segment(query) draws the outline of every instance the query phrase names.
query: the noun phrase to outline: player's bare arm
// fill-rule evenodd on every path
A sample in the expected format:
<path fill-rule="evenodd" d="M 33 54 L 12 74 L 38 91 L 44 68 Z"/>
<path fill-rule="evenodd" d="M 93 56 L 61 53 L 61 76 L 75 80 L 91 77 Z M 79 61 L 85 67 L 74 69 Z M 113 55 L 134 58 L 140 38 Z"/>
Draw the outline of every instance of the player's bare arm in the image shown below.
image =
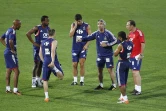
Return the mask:
<path fill-rule="evenodd" d="M 88 41 L 83 48 L 85 50 L 87 50 L 90 43 L 90 41 Z M 88 35 L 92 34 L 91 33 L 91 29 L 89 24 L 87 28 Z"/>
<path fill-rule="evenodd" d="M 34 41 L 31 36 L 33 34 L 38 30 L 37 26 L 36 26 L 30 30 L 26 33 L 26 35 L 30 42 L 35 46 L 40 47 L 40 45 L 35 42 Z"/>
<path fill-rule="evenodd" d="M 52 61 L 51 62 L 48 66 L 49 67 L 54 67 L 55 56 L 55 52 L 57 45 L 57 41 L 55 39 L 52 43 L 51 50 L 51 57 Z"/>
<path fill-rule="evenodd" d="M 118 55 L 122 49 L 122 45 L 120 43 L 114 52 L 114 55 L 115 57 L 118 56 Z"/>
<path fill-rule="evenodd" d="M 138 59 L 142 59 L 144 56 L 142 55 L 144 55 L 145 43 L 141 43 L 141 51 L 140 55 Z"/>
<path fill-rule="evenodd" d="M 71 27 L 70 31 L 69 36 L 72 38 L 74 34 L 77 27 L 77 21 L 75 21 L 74 24 L 71 24 Z"/>
<path fill-rule="evenodd" d="M 1 37 L 0 38 L 0 42 L 6 47 L 5 39 Z"/>
<path fill-rule="evenodd" d="M 44 61 L 42 53 L 42 47 L 40 47 L 39 56 L 42 62 Z"/>
<path fill-rule="evenodd" d="M 14 49 L 14 45 L 13 40 L 9 40 L 9 44 L 11 49 L 11 51 L 13 54 L 17 54 L 16 53 Z"/>

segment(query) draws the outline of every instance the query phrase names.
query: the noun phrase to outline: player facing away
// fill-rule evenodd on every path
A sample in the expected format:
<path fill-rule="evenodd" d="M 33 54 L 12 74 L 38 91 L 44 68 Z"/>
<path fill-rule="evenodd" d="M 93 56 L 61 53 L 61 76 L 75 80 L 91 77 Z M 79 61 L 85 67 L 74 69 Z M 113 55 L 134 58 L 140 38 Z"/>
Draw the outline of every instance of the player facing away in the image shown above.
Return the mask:
<path fill-rule="evenodd" d="M 21 21 L 17 19 L 13 21 L 13 26 L 7 30 L 5 34 L 3 34 L 1 38 L 0 37 L 1 42 L 5 47 L 6 45 L 6 48 L 4 52 L 4 56 L 6 65 L 6 93 L 12 93 L 10 86 L 10 79 L 12 71 L 14 72 L 14 84 L 13 93 L 17 95 L 21 95 L 21 94 L 18 90 L 18 81 L 20 72 L 19 69 L 17 55 L 17 50 L 16 45 L 17 47 L 16 38 L 17 40 L 16 35 L 16 30 L 19 30 L 21 26 Z"/>
<path fill-rule="evenodd" d="M 117 64 L 116 69 L 116 77 L 118 85 L 120 89 L 121 94 L 119 99 L 117 100 L 120 100 L 116 103 L 123 103 L 127 104 L 129 103 L 126 93 L 126 87 L 127 83 L 128 75 L 130 64 L 129 60 L 131 52 L 133 48 L 133 44 L 132 42 L 127 40 L 126 33 L 124 31 L 120 31 L 118 34 L 118 38 L 121 42 L 118 46 L 114 52 L 114 55 L 115 57 L 119 55 Z"/>
<path fill-rule="evenodd" d="M 83 22 L 81 14 L 76 14 L 75 17 L 75 22 L 71 24 L 71 27 L 69 35 L 72 39 L 73 37 L 72 50 L 72 60 L 73 72 L 73 76 L 74 80 L 71 85 L 78 85 L 77 79 L 78 73 L 78 62 L 80 65 L 80 85 L 83 86 L 84 84 L 84 78 L 85 70 L 84 65 L 86 60 L 88 45 L 89 47 L 89 42 L 76 42 L 77 38 L 81 38 L 86 36 L 90 34 L 91 34 L 91 32 L 90 25 L 87 23 Z"/>
<path fill-rule="evenodd" d="M 37 84 L 40 88 L 42 86 L 40 77 L 41 73 L 42 65 L 42 61 L 40 60 L 39 53 L 40 45 L 42 41 L 48 38 L 48 31 L 50 28 L 48 27 L 49 23 L 49 17 L 44 15 L 44 16 L 41 17 L 41 24 L 34 27 L 27 32 L 26 35 L 29 40 L 33 45 L 33 50 L 34 60 L 34 64 L 32 76 L 32 88 L 35 88 Z M 35 39 L 33 40 L 31 36 L 33 34 L 35 34 Z"/>
<path fill-rule="evenodd" d="M 142 31 L 136 28 L 136 24 L 134 20 L 129 20 L 126 25 L 126 28 L 130 31 L 128 37 L 129 40 L 133 42 L 133 47 L 134 45 L 130 58 L 131 68 L 133 76 L 133 78 L 135 86 L 134 90 L 131 93 L 134 95 L 140 95 L 141 93 L 141 81 L 140 70 L 142 62 L 143 57 L 144 57 L 143 55 L 145 46 L 145 42 L 144 35 Z"/>
<path fill-rule="evenodd" d="M 40 47 L 40 51 L 39 53 L 40 59 L 41 59 L 43 63 L 42 78 L 44 82 L 43 83 L 44 90 L 45 96 L 45 102 L 48 102 L 49 101 L 48 90 L 48 81 L 50 77 L 51 72 L 53 72 L 55 76 L 56 76 L 60 79 L 64 79 L 63 78 L 64 75 L 59 62 L 58 59 L 56 50 L 57 46 L 57 40 L 54 39 L 55 35 L 55 31 L 56 30 L 52 29 L 50 31 L 49 29 L 48 35 L 49 33 L 49 37 L 45 40 L 42 43 Z"/>
<path fill-rule="evenodd" d="M 90 35 L 86 37 L 82 38 L 80 38 L 77 40 L 78 42 L 83 41 L 83 42 L 86 41 L 90 41 L 96 39 L 96 43 L 97 57 L 97 61 L 98 73 L 99 85 L 94 89 L 96 90 L 103 89 L 103 69 L 106 63 L 106 66 L 110 75 L 111 81 L 112 79 L 112 84 L 110 88 L 108 89 L 111 90 L 112 90 L 116 89 L 115 79 L 115 75 L 113 69 L 113 51 L 112 46 L 116 44 L 117 40 L 114 36 L 109 30 L 105 29 L 106 23 L 103 19 L 101 19 L 97 21 L 98 29 L 98 30 L 94 32 Z"/>

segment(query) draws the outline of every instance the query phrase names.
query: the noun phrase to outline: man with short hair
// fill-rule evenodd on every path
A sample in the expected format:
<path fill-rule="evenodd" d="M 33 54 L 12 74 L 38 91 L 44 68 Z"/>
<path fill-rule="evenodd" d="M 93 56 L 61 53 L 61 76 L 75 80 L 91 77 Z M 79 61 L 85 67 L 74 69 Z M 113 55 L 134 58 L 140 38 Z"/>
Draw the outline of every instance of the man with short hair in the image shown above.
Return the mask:
<path fill-rule="evenodd" d="M 145 42 L 144 35 L 142 31 L 136 28 L 136 24 L 134 20 L 129 20 L 128 22 L 127 20 L 126 28 L 130 31 L 128 37 L 129 40 L 133 42 L 133 46 L 134 46 L 130 57 L 131 69 L 132 69 L 133 79 L 135 84 L 135 88 L 134 89 L 131 93 L 134 95 L 140 95 L 141 93 L 141 81 L 140 70 L 142 62 L 143 56 L 144 58 L 143 53 L 144 55 Z"/>
<path fill-rule="evenodd" d="M 10 86 L 10 79 L 12 71 L 14 71 L 14 84 L 13 93 L 17 95 L 21 95 L 21 94 L 18 90 L 18 80 L 20 72 L 19 69 L 17 55 L 17 50 L 16 45 L 17 47 L 16 38 L 17 40 L 16 35 L 16 30 L 19 30 L 21 26 L 21 21 L 17 19 L 13 21 L 13 26 L 7 30 L 5 34 L 3 34 L 3 35 L 0 39 L 1 43 L 5 46 L 6 46 L 6 48 L 4 52 L 4 56 L 6 65 L 6 93 L 12 93 Z"/>
<path fill-rule="evenodd" d="M 75 22 L 71 24 L 71 27 L 69 35 L 72 39 L 73 37 L 72 50 L 72 60 L 73 64 L 72 62 L 73 68 L 73 76 L 74 80 L 71 85 L 75 85 L 79 84 L 77 82 L 78 70 L 77 66 L 78 68 L 78 61 L 80 65 L 80 86 L 83 86 L 84 84 L 84 78 L 85 70 L 84 65 L 86 60 L 87 52 L 89 44 L 89 42 L 83 42 L 79 43 L 75 41 L 79 38 L 80 38 L 84 37 L 90 34 L 91 34 L 91 32 L 90 25 L 87 23 L 83 22 L 81 14 L 76 14 L 75 17 Z"/>
<path fill-rule="evenodd" d="M 112 46 L 116 44 L 117 40 L 114 36 L 109 30 L 105 29 L 106 23 L 103 19 L 101 19 L 97 21 L 98 30 L 94 32 L 90 35 L 86 37 L 80 38 L 77 40 L 79 42 L 84 41 L 82 42 L 89 41 L 96 39 L 96 43 L 97 57 L 97 61 L 98 73 L 99 85 L 94 89 L 97 90 L 103 89 L 103 69 L 106 63 L 106 66 L 110 75 L 111 81 L 112 79 L 112 84 L 110 88 L 109 89 L 109 90 L 113 90 L 116 89 L 115 79 L 115 75 L 113 69 L 114 64 L 113 63 L 113 51 Z"/>
<path fill-rule="evenodd" d="M 39 53 L 40 45 L 42 41 L 48 38 L 48 31 L 50 28 L 48 27 L 49 23 L 49 17 L 45 15 L 41 17 L 41 24 L 34 27 L 32 29 L 28 31 L 26 35 L 29 40 L 33 45 L 33 49 L 34 61 L 34 65 L 32 77 L 32 88 L 35 88 L 36 86 L 36 85 L 40 87 L 42 87 L 41 80 L 40 78 L 42 66 L 42 62 L 39 57 Z M 35 40 L 33 40 L 31 36 L 33 34 L 35 34 Z"/>
<path fill-rule="evenodd" d="M 117 64 L 116 69 L 116 74 L 117 82 L 119 86 L 121 94 L 121 95 L 118 102 L 116 103 L 123 103 L 127 104 L 129 103 L 128 98 L 126 92 L 126 88 L 128 76 L 128 73 L 130 64 L 129 60 L 131 52 L 133 48 L 133 44 L 132 42 L 127 40 L 126 33 L 124 31 L 120 31 L 118 34 L 118 40 L 122 41 L 121 42 L 118 46 L 114 52 L 114 55 L 115 57 L 119 55 Z"/>
<path fill-rule="evenodd" d="M 43 65 L 43 74 L 42 78 L 44 82 L 43 83 L 44 90 L 45 96 L 44 102 L 45 100 L 45 102 L 49 102 L 48 89 L 48 81 L 50 77 L 51 72 L 53 72 L 55 76 L 56 76 L 60 79 L 63 79 L 64 74 L 63 73 L 61 66 L 58 60 L 56 49 L 57 49 L 57 40 L 54 39 L 55 35 L 55 31 L 56 30 L 52 29 L 48 31 L 49 36 L 48 39 L 44 40 L 41 45 L 40 48 L 39 54 L 41 61 L 42 59 Z"/>

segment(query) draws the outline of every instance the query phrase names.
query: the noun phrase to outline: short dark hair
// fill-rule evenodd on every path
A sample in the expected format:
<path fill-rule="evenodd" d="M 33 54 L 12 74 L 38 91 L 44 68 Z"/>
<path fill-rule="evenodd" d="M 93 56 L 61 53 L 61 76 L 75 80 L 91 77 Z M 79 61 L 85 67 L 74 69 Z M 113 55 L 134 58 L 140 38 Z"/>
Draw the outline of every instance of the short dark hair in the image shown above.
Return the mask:
<path fill-rule="evenodd" d="M 41 17 L 41 23 L 43 20 L 44 22 L 47 17 L 48 19 L 48 16 L 44 15 Z"/>
<path fill-rule="evenodd" d="M 123 42 L 125 40 L 127 39 L 126 34 L 124 31 L 120 31 L 119 33 L 118 31 L 118 37 L 121 37 Z"/>
<path fill-rule="evenodd" d="M 49 36 L 53 36 L 55 33 L 55 29 L 50 29 L 48 32 Z"/>
<path fill-rule="evenodd" d="M 129 23 L 130 21 L 130 25 L 134 25 L 132 26 L 136 27 L 136 24 L 134 20 L 128 20 Z"/>
<path fill-rule="evenodd" d="M 76 14 L 75 16 L 75 20 L 78 21 L 78 20 L 82 20 L 82 18 L 81 14 Z"/>

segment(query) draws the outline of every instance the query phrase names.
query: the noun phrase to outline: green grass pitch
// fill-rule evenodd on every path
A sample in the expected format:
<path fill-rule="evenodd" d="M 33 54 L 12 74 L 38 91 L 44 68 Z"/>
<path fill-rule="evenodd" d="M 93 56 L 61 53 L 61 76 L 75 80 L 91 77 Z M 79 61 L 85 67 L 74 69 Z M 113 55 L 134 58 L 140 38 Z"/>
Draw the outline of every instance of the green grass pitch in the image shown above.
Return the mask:
<path fill-rule="evenodd" d="M 0 43 L 0 111 L 164 111 L 166 104 L 166 72 L 165 67 L 166 57 L 166 43 L 165 45 L 166 35 L 165 27 L 166 21 L 166 9 L 165 7 L 166 1 L 162 0 L 101 0 L 103 1 L 95 0 L 81 0 L 83 1 L 75 0 L 0 0 L 0 36 L 12 25 L 12 21 L 17 18 L 22 21 L 22 27 L 17 33 L 17 40 L 19 64 L 20 68 L 19 88 L 23 95 L 21 96 L 16 96 L 12 94 L 5 94 L 5 64 L 3 54 L 5 47 Z M 84 21 L 89 23 L 93 32 L 97 29 L 97 20 L 101 18 L 107 22 L 106 28 L 112 31 L 116 36 L 119 31 L 123 30 L 128 33 L 125 27 L 127 20 L 133 19 L 137 22 L 137 27 L 144 32 L 146 41 L 146 47 L 141 71 L 142 79 L 142 95 L 138 96 L 133 96 L 128 93 L 133 89 L 133 81 L 131 72 L 129 73 L 127 93 L 130 103 L 128 105 L 116 103 L 119 96 L 120 95 L 119 88 L 114 91 L 110 91 L 106 90 L 111 84 L 110 78 L 106 69 L 104 69 L 104 86 L 105 90 L 99 91 L 95 91 L 93 90 L 98 84 L 96 62 L 96 50 L 95 41 L 91 42 L 88 52 L 86 64 L 85 86 L 82 87 L 78 86 L 70 86 L 73 79 L 72 76 L 71 50 L 72 40 L 69 36 L 70 25 L 74 20 L 74 15 L 77 13 L 81 13 Z M 65 74 L 64 80 L 61 81 L 51 75 L 49 83 L 49 92 L 50 102 L 45 104 L 43 89 L 41 88 L 32 89 L 31 86 L 32 69 L 33 65 L 32 49 L 32 45 L 28 40 L 25 34 L 31 28 L 40 23 L 40 17 L 43 15 L 48 15 L 50 19 L 50 27 L 56 29 L 56 37 L 58 41 L 58 56 Z M 12 73 L 11 84 L 11 88 L 13 88 L 13 75 Z M 113 62 L 116 66 L 117 59 L 116 57 Z"/>

